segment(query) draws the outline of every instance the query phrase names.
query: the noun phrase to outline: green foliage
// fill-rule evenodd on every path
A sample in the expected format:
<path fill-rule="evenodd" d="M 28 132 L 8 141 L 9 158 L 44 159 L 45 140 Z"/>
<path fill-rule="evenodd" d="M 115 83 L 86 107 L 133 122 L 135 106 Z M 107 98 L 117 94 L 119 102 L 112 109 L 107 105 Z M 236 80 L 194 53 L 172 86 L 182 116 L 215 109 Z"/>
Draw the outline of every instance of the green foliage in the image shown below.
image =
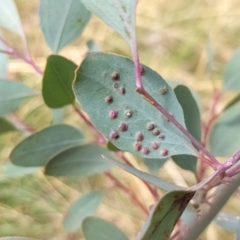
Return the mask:
<path fill-rule="evenodd" d="M 64 124 L 60 124 L 58 125 L 50 126 L 38 132 L 33 134 L 18 144 L 13 150 L 10 155 L 10 158 L 13 163 L 20 166 L 30 167 L 39 166 L 43 166 L 49 161 L 57 155 L 62 152 L 67 150 L 67 149 L 86 144 L 86 140 L 81 132 L 76 128 L 72 126 Z"/>
<path fill-rule="evenodd" d="M 152 208 L 147 221 L 146 224 L 138 235 L 137 240 L 159 240 L 160 235 L 162 240 L 168 240 L 172 232 L 174 227 L 176 224 L 182 213 L 185 209 L 187 205 L 192 198 L 196 192 L 182 191 L 174 191 L 176 192 L 171 192 L 167 194 L 159 201 Z"/>
<path fill-rule="evenodd" d="M 128 240 L 127 236 L 119 229 L 114 225 L 111 223 L 106 221 L 99 218 L 93 217 L 87 217 L 83 222 L 83 232 L 86 239 L 87 240 L 97 240 L 95 239 L 102 240 Z"/>
<path fill-rule="evenodd" d="M 88 22 L 90 18 L 90 12 L 83 6 L 79 0 L 71 0 L 67 1 L 63 0 L 50 0 L 52 1 L 44 0 L 40 0 L 40 6 L 39 11 L 41 28 L 44 34 L 46 40 L 53 53 L 59 52 L 60 50 L 78 37 L 79 37 Z"/>
<path fill-rule="evenodd" d="M 101 155 L 105 155 L 110 157 L 112 156 L 110 152 L 104 148 L 94 145 L 91 144 L 77 147 L 67 150 L 56 156 L 52 158 L 52 159 L 47 165 L 45 169 L 45 174 L 53 176 L 88 176 L 97 173 L 101 173 L 111 168 L 111 165 L 102 159 Z"/>
<path fill-rule="evenodd" d="M 98 129 L 119 149 L 130 152 L 136 155 L 147 158 L 165 158 L 169 156 L 180 154 L 188 154 L 195 155 L 194 148 L 185 136 L 153 107 L 135 91 L 134 83 L 133 62 L 126 58 L 110 54 L 102 53 L 92 53 L 85 58 L 82 64 L 76 73 L 76 78 L 74 86 L 76 97 L 85 111 L 89 114 L 91 120 Z M 162 78 L 152 70 L 144 66 L 145 72 L 143 78 L 146 90 L 150 92 L 166 109 L 184 125 L 184 120 L 182 110 L 172 90 Z M 121 124 L 125 124 L 127 129 L 121 129 Z M 150 131 L 149 127 L 151 123 L 154 127 Z M 167 93 L 160 94 L 162 89 Z M 117 79 L 113 78 L 115 73 Z M 89 104 L 90 100 L 93 104 Z M 93 70 L 92 66 L 95 66 Z"/>
<path fill-rule="evenodd" d="M 42 93 L 45 103 L 51 108 L 59 108 L 69 104 L 73 104 L 75 100 L 75 97 L 72 89 L 72 85 L 74 77 L 74 72 L 77 67 L 73 62 L 63 57 L 55 55 L 52 55 L 48 57 L 46 66 L 44 74 L 43 81 Z"/>
<path fill-rule="evenodd" d="M 15 111 L 25 102 L 29 99 L 37 94 L 36 91 L 19 82 L 11 80 L 6 80 L 0 79 L 0 106 L 1 104 L 0 112 L 0 116 L 2 116 L 11 113 Z"/>
<path fill-rule="evenodd" d="M 63 224 L 64 228 L 69 232 L 73 232 L 75 231 L 81 226 L 82 222 L 85 218 L 94 214 L 100 204 L 102 200 L 103 194 L 101 191 L 93 191 L 81 197 L 71 204 L 71 206 L 67 214 L 64 219 Z"/>
<path fill-rule="evenodd" d="M 4 118 L 0 118 L 0 134 L 2 134 L 10 131 L 14 131 L 16 130 L 15 126 L 6 119 Z"/>

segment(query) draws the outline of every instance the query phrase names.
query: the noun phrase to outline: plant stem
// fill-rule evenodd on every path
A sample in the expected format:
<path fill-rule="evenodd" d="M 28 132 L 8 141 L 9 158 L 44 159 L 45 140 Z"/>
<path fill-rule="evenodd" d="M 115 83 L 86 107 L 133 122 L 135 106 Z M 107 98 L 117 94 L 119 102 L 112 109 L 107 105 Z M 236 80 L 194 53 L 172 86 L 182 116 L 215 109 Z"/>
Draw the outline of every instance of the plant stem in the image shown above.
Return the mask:
<path fill-rule="evenodd" d="M 134 192 L 129 189 L 126 187 L 116 178 L 109 172 L 105 172 L 105 175 L 113 181 L 115 185 L 125 192 L 132 200 L 134 204 L 136 204 L 147 216 L 148 214 L 148 210 L 141 202 L 134 193 Z"/>

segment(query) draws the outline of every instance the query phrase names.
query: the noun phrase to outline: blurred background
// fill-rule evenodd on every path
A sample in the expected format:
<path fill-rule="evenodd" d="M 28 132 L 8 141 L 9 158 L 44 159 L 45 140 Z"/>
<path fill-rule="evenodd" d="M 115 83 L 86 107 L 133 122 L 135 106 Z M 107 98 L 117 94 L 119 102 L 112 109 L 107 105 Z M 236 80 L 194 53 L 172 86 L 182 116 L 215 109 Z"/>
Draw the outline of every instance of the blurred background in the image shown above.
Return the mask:
<path fill-rule="evenodd" d="M 195 90 L 199 96 L 203 120 L 209 116 L 208 108 L 213 95 L 213 88 L 220 88 L 224 66 L 239 45 L 240 27 L 240 0 L 217 1 L 213 0 L 139 0 L 137 11 L 137 29 L 138 43 L 141 62 L 152 68 L 167 80 L 178 81 Z M 145 219 L 125 194 L 113 188 L 113 184 L 101 174 L 86 178 L 56 178 L 43 176 L 43 172 L 39 171 L 34 174 L 18 178 L 16 173 L 0 174 L 0 236 L 16 235 L 55 240 L 72 240 L 83 239 L 80 229 L 77 233 L 67 233 L 62 226 L 62 220 L 70 205 L 80 194 L 87 193 L 89 189 L 111 189 L 106 192 L 103 203 L 98 210 L 98 215 L 116 224 L 132 239 L 143 224 Z M 91 39 L 95 41 L 104 52 L 111 52 L 130 57 L 130 51 L 128 46 L 122 38 L 93 15 L 90 22 L 79 39 L 61 51 L 60 54 L 80 64 L 87 50 L 86 42 Z M 44 70 L 46 58 L 51 53 L 45 41 L 39 25 L 38 9 L 39 1 L 35 0 L 30 1 L 16 0 L 17 5 L 32 56 L 39 67 Z M 51 114 L 41 98 L 34 98 L 17 111 L 17 116 L 35 129 L 39 130 L 49 125 L 52 120 Z M 22 61 L 10 56 L 8 68 L 9 78 L 18 79 L 37 89 L 41 89 L 41 77 L 32 68 Z M 180 169 L 172 163 L 168 163 L 156 174 L 184 186 L 194 184 L 195 179 L 192 173 Z M 148 207 L 154 201 L 144 185 L 137 179 L 119 169 L 115 169 L 113 173 L 131 188 Z M 2 169 L 7 161 L 12 148 L 23 139 L 22 134 L 14 132 L 0 136 L 0 165 Z M 201 239 L 234 239 L 234 235 L 222 229 L 213 223 Z M 70 108 L 64 111 L 65 122 L 73 124 L 83 129 L 83 124 Z M 9 44 L 22 51 L 21 41 L 14 34 L 4 31 L 4 35 Z M 234 214 L 239 210 L 239 200 L 235 197 L 226 207 L 227 211 Z M 218 112 L 223 107 L 223 103 L 233 97 L 227 93 L 222 102 L 218 106 Z M 140 165 L 132 158 L 134 165 L 146 171 L 146 166 Z"/>

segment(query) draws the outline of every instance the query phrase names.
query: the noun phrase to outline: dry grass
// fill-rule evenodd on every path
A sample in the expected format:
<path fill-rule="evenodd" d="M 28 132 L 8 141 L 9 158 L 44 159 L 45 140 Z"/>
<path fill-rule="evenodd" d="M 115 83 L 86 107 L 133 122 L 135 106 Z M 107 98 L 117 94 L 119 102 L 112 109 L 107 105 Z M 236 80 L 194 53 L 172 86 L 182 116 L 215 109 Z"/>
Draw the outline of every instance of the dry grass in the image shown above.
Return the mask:
<path fill-rule="evenodd" d="M 140 0 L 137 12 L 138 39 L 141 61 L 157 71 L 166 79 L 179 81 L 194 89 L 201 96 L 203 119 L 207 119 L 209 102 L 212 95 L 212 85 L 221 86 L 221 78 L 225 63 L 239 44 L 240 26 L 239 18 L 240 14 L 240 5 L 238 0 L 219 1 L 209 0 L 175 0 L 171 1 L 163 0 Z M 0 178 L 0 236 L 11 235 L 19 235 L 53 240 L 78 239 L 83 239 L 81 233 L 73 234 L 67 234 L 63 229 L 61 224 L 62 218 L 71 202 L 81 194 L 91 190 L 113 185 L 101 175 L 88 178 L 63 178 L 59 179 L 47 178 L 40 172 L 36 175 L 17 179 Z M 71 45 L 62 50 L 60 54 L 69 58 L 79 64 L 87 50 L 86 41 L 93 38 L 104 51 L 130 56 L 128 46 L 120 37 L 97 18 L 93 16 L 89 25 L 84 32 L 81 38 L 77 40 Z M 128 197 L 118 190 L 108 191 L 98 212 L 100 216 L 114 222 L 126 232 L 133 240 L 135 234 L 144 222 L 144 218 L 137 208 L 133 206 Z M 39 27 L 38 8 L 38 1 L 34 0 L 30 1 L 16 0 L 17 4 L 32 55 L 39 66 L 43 68 L 50 51 L 45 42 Z M 17 112 L 18 116 L 38 130 L 50 124 L 51 119 L 50 113 L 46 106 L 42 105 L 42 99 L 34 99 Z M 9 62 L 9 77 L 18 78 L 30 85 L 40 88 L 41 78 L 27 65 L 18 59 L 12 58 Z M 138 179 L 116 168 L 113 173 L 131 188 L 142 200 L 148 206 L 153 203 L 153 198 Z M 179 169 L 174 164 L 159 170 L 159 176 L 184 184 L 194 184 L 194 178 L 192 174 Z M 23 138 L 20 134 L 13 133 L 0 137 L 0 162 L 4 163 L 7 159 L 12 147 Z M 234 236 L 213 224 L 201 239 L 205 240 L 234 239 Z M 214 56 L 212 73 L 208 69 L 208 60 L 206 46 L 209 39 Z M 66 109 L 66 121 L 81 126 L 77 117 L 73 115 L 71 109 Z M 227 211 L 237 214 L 239 201 L 236 196 L 227 207 Z M 9 41 L 20 50 L 21 45 L 17 37 L 7 34 Z M 134 165 L 144 170 L 145 167 L 133 160 Z M 226 95 L 225 102 L 232 96 Z M 36 109 L 32 113 L 28 113 L 32 109 Z M 40 117 L 45 121 L 39 121 Z M 221 110 L 221 103 L 218 110 Z"/>

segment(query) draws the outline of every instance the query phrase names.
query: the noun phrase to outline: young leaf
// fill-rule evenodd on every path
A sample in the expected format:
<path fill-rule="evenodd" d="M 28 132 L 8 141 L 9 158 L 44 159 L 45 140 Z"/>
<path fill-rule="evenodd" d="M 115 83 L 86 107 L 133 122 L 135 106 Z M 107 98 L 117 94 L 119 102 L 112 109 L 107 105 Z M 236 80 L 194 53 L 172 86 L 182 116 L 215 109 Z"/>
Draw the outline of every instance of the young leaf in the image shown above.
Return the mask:
<path fill-rule="evenodd" d="M 135 13 L 137 1 L 135 0 L 97 0 L 99 1 L 93 0 L 80 0 L 85 6 L 86 8 L 97 16 L 114 30 L 117 31 L 131 46 L 131 41 L 135 41 Z"/>
<path fill-rule="evenodd" d="M 69 232 L 73 232 L 77 230 L 81 226 L 82 222 L 86 217 L 94 215 L 96 211 L 102 200 L 103 194 L 101 191 L 93 191 L 81 197 L 73 203 L 72 204 L 67 214 L 64 219 L 63 224 L 64 228 Z"/>
<path fill-rule="evenodd" d="M 147 167 L 150 172 L 151 173 L 156 174 L 161 167 L 165 164 L 168 159 L 169 158 L 163 159 L 151 159 L 143 158 L 143 161 L 144 163 Z"/>
<path fill-rule="evenodd" d="M 104 148 L 94 145 L 86 145 L 69 149 L 54 157 L 47 165 L 45 169 L 45 174 L 53 176 L 88 176 L 92 175 L 96 173 L 101 173 L 106 171 L 110 169 L 112 165 L 103 160 L 101 156 L 103 154 L 111 157 L 112 156 L 110 152 Z"/>
<path fill-rule="evenodd" d="M 26 101 L 37 94 L 34 90 L 19 82 L 11 80 L 0 80 L 0 116 L 2 116 L 11 113 L 15 111 Z"/>
<path fill-rule="evenodd" d="M 200 114 L 197 103 L 196 102 L 189 89 L 182 85 L 180 85 L 173 89 L 179 102 L 183 110 L 185 121 L 186 126 L 189 132 L 199 141 L 201 141 L 201 121 Z M 177 155 L 172 157 L 173 161 L 182 168 L 188 170 L 192 171 L 194 174 L 196 171 L 197 157 L 188 155 Z"/>
<path fill-rule="evenodd" d="M 12 123 L 11 123 L 4 118 L 0 118 L 0 134 L 7 133 L 5 132 L 13 131 L 17 130 Z"/>
<path fill-rule="evenodd" d="M 176 192 L 171 192 L 167 194 L 158 202 L 155 205 L 152 209 L 147 221 L 141 231 L 138 235 L 137 240 L 168 240 L 174 227 L 185 209 L 189 202 L 192 198 L 196 192 L 184 191 L 174 191 Z"/>
<path fill-rule="evenodd" d="M 56 55 L 52 55 L 48 57 L 46 67 L 44 72 L 43 81 L 42 94 L 45 102 L 48 107 L 53 108 L 59 108 L 64 106 L 70 104 L 74 103 L 75 97 L 72 89 L 72 85 L 74 77 L 74 72 L 77 67 L 73 62 L 63 57 Z"/>
<path fill-rule="evenodd" d="M 20 167 L 13 164 L 9 162 L 3 166 L 3 175 L 7 177 L 16 178 L 23 177 L 27 175 L 32 174 L 36 172 L 41 168 L 37 167 Z"/>
<path fill-rule="evenodd" d="M 10 159 L 15 165 L 27 167 L 43 166 L 51 159 L 58 154 L 70 148 L 82 145 L 87 143 L 83 135 L 79 130 L 72 126 L 64 124 L 60 124 L 58 125 L 50 126 L 30 136 L 18 144 L 13 150 L 10 155 Z"/>
<path fill-rule="evenodd" d="M 4 28 L 8 29 L 8 30 L 20 35 L 21 36 L 23 36 L 23 32 L 21 23 L 16 6 L 14 0 L 1 0 L 0 3 L 1 14 L 0 15 L 0 26 Z"/>
<path fill-rule="evenodd" d="M 239 78 L 240 80 L 240 74 L 239 70 L 240 66 L 240 49 L 237 49 L 235 53 L 234 53 L 232 57 L 227 64 L 225 68 L 223 79 L 223 88 L 226 90 L 230 90 L 235 91 L 240 90 L 240 83 Z"/>
<path fill-rule="evenodd" d="M 215 221 L 218 225 L 227 230 L 232 232 L 236 233 L 237 231 L 238 226 L 240 217 L 239 216 L 235 216 L 221 212 L 220 212 L 215 219 Z"/>
<path fill-rule="evenodd" d="M 234 106 L 228 109 L 220 115 L 220 116 L 216 121 L 210 133 L 209 140 L 209 144 L 211 152 L 216 156 L 228 156 L 232 154 L 238 150 L 240 145 L 239 131 L 240 127 L 240 112 L 239 110 L 240 104 L 235 104 Z"/>
<path fill-rule="evenodd" d="M 76 73 L 76 79 L 74 85 L 74 90 L 77 98 L 83 108 L 89 115 L 94 125 L 119 149 L 130 152 L 138 156 L 148 158 L 165 158 L 169 156 L 180 154 L 196 154 L 195 150 L 188 138 L 184 135 L 148 102 L 139 94 L 135 91 L 134 78 L 134 69 L 133 62 L 129 59 L 115 55 L 103 53 L 92 53 L 85 58 L 82 64 Z M 184 119 L 182 110 L 172 90 L 162 78 L 157 73 L 145 66 L 143 78 L 145 89 L 166 109 L 184 126 Z"/>
<path fill-rule="evenodd" d="M 127 236 L 118 228 L 114 225 L 111 223 L 99 218 L 93 217 L 87 217 L 83 222 L 82 227 L 84 236 L 86 239 L 87 240 L 128 240 Z"/>
<path fill-rule="evenodd" d="M 91 15 L 89 11 L 83 6 L 79 0 L 67 0 L 69 1 L 61 0 L 40 0 L 40 7 L 39 11 L 41 28 L 44 34 L 46 41 L 54 54 L 60 51 L 60 50 L 78 37 L 79 37 L 89 20 Z"/>
<path fill-rule="evenodd" d="M 170 182 L 163 180 L 152 175 L 141 171 L 137 169 L 125 164 L 118 161 L 112 159 L 106 158 L 106 160 L 115 165 L 130 173 L 143 180 L 157 187 L 166 191 L 181 190 L 185 189 Z M 153 159 L 147 159 L 150 161 Z"/>

